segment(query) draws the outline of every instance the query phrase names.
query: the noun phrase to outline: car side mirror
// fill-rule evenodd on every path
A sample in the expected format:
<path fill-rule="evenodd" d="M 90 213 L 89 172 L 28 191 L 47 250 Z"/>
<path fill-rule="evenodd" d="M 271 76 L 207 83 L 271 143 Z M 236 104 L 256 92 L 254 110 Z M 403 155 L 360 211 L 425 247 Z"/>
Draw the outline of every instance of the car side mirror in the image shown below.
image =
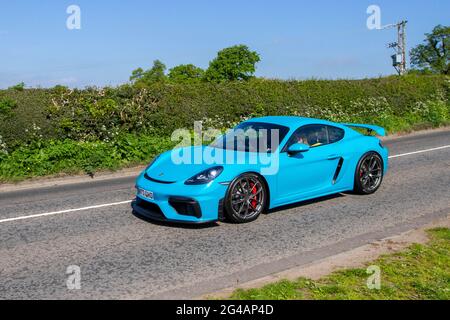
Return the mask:
<path fill-rule="evenodd" d="M 293 155 L 309 151 L 310 147 L 309 145 L 301 143 L 294 143 L 287 149 L 288 154 Z"/>

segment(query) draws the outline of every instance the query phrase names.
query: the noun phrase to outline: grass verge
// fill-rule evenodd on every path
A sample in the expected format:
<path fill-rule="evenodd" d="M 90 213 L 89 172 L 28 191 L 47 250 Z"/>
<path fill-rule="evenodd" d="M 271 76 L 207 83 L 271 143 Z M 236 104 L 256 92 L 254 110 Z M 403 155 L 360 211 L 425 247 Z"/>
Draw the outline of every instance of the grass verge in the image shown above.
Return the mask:
<path fill-rule="evenodd" d="M 426 244 L 413 244 L 407 250 L 397 253 L 384 255 L 374 261 L 367 263 L 366 267 L 373 265 L 378 266 L 381 271 L 381 289 L 368 289 L 367 280 L 370 275 L 366 272 L 366 268 L 347 269 L 335 272 L 330 275 L 316 281 L 304 278 L 300 278 L 295 281 L 285 280 L 258 288 L 246 290 L 238 289 L 232 294 L 231 299 L 246 300 L 288 300 L 292 299 L 321 300 L 362 300 L 373 299 L 382 300 L 386 299 L 393 300 L 397 299 L 406 300 L 450 300 L 450 228 L 436 228 L 427 231 L 430 241 Z"/>

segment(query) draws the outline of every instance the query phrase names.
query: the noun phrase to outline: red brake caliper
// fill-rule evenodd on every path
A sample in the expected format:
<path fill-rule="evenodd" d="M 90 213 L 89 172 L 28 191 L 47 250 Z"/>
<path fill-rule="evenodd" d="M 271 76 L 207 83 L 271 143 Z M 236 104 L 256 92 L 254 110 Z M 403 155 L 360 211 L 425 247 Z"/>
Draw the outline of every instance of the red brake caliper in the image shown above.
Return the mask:
<path fill-rule="evenodd" d="M 255 196 L 251 198 L 251 202 L 250 202 L 252 207 L 254 208 L 252 209 L 256 209 L 256 206 L 258 202 L 257 201 L 257 196 Z M 256 194 L 257 192 L 255 184 L 251 182 L 250 185 L 251 189 L 252 187 L 251 192 L 252 194 Z"/>

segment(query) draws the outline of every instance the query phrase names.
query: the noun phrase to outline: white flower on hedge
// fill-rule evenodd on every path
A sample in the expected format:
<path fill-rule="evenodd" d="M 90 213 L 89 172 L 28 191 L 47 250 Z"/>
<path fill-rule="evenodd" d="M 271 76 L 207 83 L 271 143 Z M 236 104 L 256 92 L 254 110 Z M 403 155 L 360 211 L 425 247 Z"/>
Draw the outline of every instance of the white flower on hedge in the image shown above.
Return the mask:
<path fill-rule="evenodd" d="M 40 127 L 35 124 L 37 123 L 33 123 L 32 130 L 36 132 L 41 130 L 41 128 Z"/>
<path fill-rule="evenodd" d="M 4 143 L 3 138 L 0 134 L 0 153 L 6 154 L 7 155 L 8 153 L 7 146 L 5 142 Z"/>

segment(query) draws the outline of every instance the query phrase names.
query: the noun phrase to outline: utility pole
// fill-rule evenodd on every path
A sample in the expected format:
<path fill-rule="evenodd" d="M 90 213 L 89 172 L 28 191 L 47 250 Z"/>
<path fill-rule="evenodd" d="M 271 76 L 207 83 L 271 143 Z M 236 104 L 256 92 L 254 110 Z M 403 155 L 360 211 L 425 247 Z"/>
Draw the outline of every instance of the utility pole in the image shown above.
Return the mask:
<path fill-rule="evenodd" d="M 406 63 L 407 59 L 406 54 L 407 50 L 406 49 L 406 25 L 408 21 L 404 20 L 396 24 L 386 25 L 380 29 L 384 29 L 397 28 L 397 42 L 391 43 L 387 47 L 395 49 L 395 54 L 391 56 L 393 63 L 394 68 L 396 69 L 399 75 L 403 75 L 407 72 Z"/>

